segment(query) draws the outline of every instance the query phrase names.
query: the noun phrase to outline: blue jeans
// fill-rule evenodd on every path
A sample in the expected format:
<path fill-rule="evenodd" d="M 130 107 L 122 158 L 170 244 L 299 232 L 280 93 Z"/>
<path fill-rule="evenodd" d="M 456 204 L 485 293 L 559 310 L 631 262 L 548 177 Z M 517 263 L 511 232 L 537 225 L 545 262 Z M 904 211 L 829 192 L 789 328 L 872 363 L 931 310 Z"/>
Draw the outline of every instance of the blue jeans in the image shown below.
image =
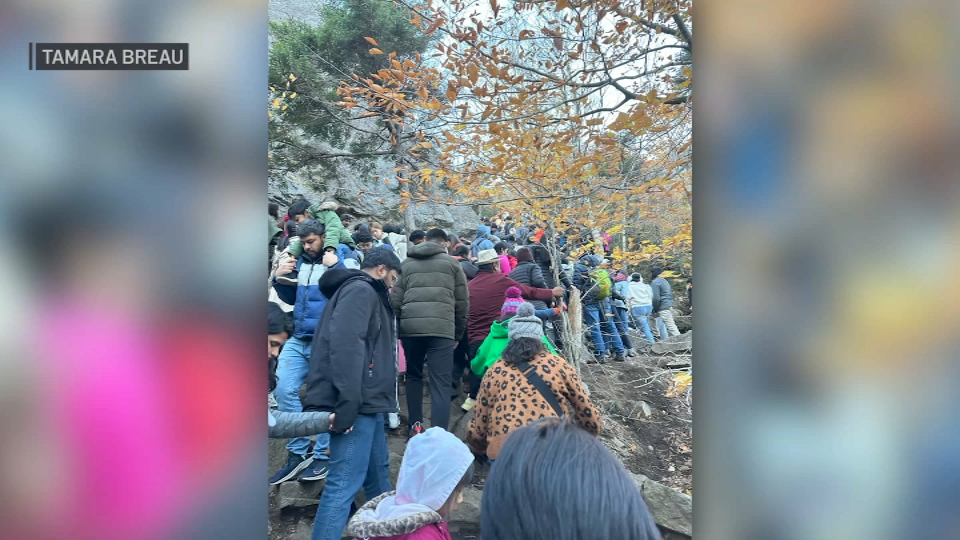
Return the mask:
<path fill-rule="evenodd" d="M 616 316 L 616 325 L 624 347 L 627 349 L 632 349 L 634 348 L 629 336 L 628 311 L 626 307 L 614 307 L 614 311 Z"/>
<path fill-rule="evenodd" d="M 602 320 L 602 326 L 603 336 L 606 343 L 606 348 L 620 354 L 625 353 L 624 345 L 621 339 L 619 331 L 616 324 L 616 317 L 615 312 L 611 304 L 609 299 L 604 299 L 601 304 L 602 310 L 601 314 Z"/>
<path fill-rule="evenodd" d="M 654 340 L 649 323 L 648 317 L 652 312 L 652 305 L 645 306 L 638 306 L 633 308 L 632 313 L 633 317 L 641 327 L 645 337 L 650 344 L 654 344 Z"/>
<path fill-rule="evenodd" d="M 299 396 L 299 390 L 306 378 L 311 351 L 312 341 L 291 337 L 284 345 L 279 355 L 277 371 L 278 383 L 274 393 L 280 411 L 287 412 L 302 412 L 302 406 Z M 302 456 L 306 456 L 310 443 L 310 439 L 306 437 L 290 438 L 287 448 L 290 452 Z M 330 438 L 329 434 L 318 434 L 314 452 L 315 459 L 324 460 L 329 459 L 325 454 L 329 444 Z"/>
<path fill-rule="evenodd" d="M 339 540 L 348 521 L 351 504 L 360 488 L 364 488 L 367 501 L 392 490 L 389 474 L 389 458 L 383 414 L 361 415 L 357 417 L 351 431 L 347 434 L 333 433 L 330 438 L 331 455 L 329 472 L 319 504 L 312 534 L 312 540 Z"/>
<path fill-rule="evenodd" d="M 600 305 L 596 304 L 583 304 L 583 314 L 585 322 L 589 328 L 589 334 L 595 348 L 595 356 L 601 356 L 606 350 L 603 337 L 600 328 L 600 318 L 601 312 Z"/>

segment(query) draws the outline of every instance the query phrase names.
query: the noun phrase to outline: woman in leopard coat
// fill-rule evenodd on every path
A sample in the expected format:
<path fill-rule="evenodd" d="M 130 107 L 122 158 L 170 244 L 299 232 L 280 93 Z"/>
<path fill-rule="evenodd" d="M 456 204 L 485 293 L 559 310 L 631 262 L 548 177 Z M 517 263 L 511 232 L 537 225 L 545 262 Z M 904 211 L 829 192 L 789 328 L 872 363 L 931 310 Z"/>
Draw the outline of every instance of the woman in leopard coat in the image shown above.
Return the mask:
<path fill-rule="evenodd" d="M 519 366 L 525 364 L 542 378 L 564 411 L 564 415 L 572 418 L 577 425 L 596 436 L 600 429 L 600 414 L 591 402 L 583 387 L 575 369 L 562 358 L 547 351 L 542 343 L 543 331 L 541 322 L 534 314 L 534 306 L 525 302 L 518 308 L 517 315 L 509 322 L 509 342 L 501 357 L 485 374 L 468 431 L 467 442 L 474 454 L 486 454 L 491 460 L 495 459 L 509 434 L 541 418 L 559 416 L 548 400 L 525 375 Z"/>

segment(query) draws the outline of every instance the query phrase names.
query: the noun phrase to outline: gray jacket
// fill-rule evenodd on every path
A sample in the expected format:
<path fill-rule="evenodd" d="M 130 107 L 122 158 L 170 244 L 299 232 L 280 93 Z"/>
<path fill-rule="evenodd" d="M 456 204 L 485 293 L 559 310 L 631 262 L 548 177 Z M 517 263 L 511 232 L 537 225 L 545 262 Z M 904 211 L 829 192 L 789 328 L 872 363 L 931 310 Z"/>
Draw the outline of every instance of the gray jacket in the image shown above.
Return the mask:
<path fill-rule="evenodd" d="M 270 438 L 285 438 L 304 437 L 328 432 L 331 413 L 322 411 L 284 412 L 273 409 L 268 411 L 268 434 Z"/>
<path fill-rule="evenodd" d="M 651 282 L 653 312 L 658 312 L 663 311 L 675 305 L 672 289 L 668 281 L 659 276 Z"/>

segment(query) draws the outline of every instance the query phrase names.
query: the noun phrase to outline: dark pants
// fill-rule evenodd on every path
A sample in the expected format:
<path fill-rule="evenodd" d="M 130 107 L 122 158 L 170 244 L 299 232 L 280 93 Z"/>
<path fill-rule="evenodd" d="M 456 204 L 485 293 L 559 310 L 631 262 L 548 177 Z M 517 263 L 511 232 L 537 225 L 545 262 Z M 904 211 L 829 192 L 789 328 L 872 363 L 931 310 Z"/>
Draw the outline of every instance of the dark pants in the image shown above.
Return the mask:
<path fill-rule="evenodd" d="M 423 421 L 423 372 L 425 363 L 429 368 L 429 376 L 431 396 L 431 427 L 440 427 L 448 430 L 450 411 L 449 390 L 451 386 L 453 355 L 455 343 L 452 339 L 436 337 L 403 337 L 401 340 L 403 345 L 406 359 L 406 396 L 410 426 Z"/>
<path fill-rule="evenodd" d="M 481 379 L 476 375 L 472 369 L 469 369 L 469 397 L 476 400 L 480 387 Z M 468 355 L 471 362 L 476 357 L 477 353 L 483 342 L 484 341 L 477 341 L 469 344 Z"/>
<path fill-rule="evenodd" d="M 452 381 L 452 387 L 454 391 L 450 399 L 453 399 L 459 395 L 463 373 L 465 369 L 469 369 L 472 358 L 469 355 L 469 345 L 465 336 L 459 343 L 454 351 Z"/>
<path fill-rule="evenodd" d="M 632 349 L 634 348 L 629 336 L 629 328 L 628 323 L 629 317 L 627 308 L 614 307 L 616 327 L 620 334 L 623 345 L 627 349 Z"/>

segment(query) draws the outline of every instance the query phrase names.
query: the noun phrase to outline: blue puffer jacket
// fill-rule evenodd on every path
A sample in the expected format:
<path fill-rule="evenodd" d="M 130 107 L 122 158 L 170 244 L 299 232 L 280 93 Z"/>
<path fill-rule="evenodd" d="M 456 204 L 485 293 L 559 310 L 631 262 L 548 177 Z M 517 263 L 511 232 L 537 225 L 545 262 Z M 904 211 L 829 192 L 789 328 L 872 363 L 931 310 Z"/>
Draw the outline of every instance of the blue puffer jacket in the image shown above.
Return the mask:
<path fill-rule="evenodd" d="M 307 340 L 312 339 L 318 323 L 325 308 L 328 300 L 320 291 L 319 284 L 321 278 L 327 270 L 320 260 L 313 261 L 305 252 L 298 260 L 296 266 L 298 273 L 298 283 L 296 287 L 277 283 L 275 278 L 273 284 L 278 295 L 283 302 L 293 305 L 294 337 Z M 359 260 L 356 252 L 345 245 L 340 244 L 337 251 L 339 262 L 330 269 L 359 268 Z"/>
<path fill-rule="evenodd" d="M 477 259 L 479 251 L 483 250 L 494 249 L 494 244 L 489 238 L 492 229 L 489 226 L 479 225 L 477 229 L 477 234 L 476 238 L 470 247 L 472 257 Z"/>

